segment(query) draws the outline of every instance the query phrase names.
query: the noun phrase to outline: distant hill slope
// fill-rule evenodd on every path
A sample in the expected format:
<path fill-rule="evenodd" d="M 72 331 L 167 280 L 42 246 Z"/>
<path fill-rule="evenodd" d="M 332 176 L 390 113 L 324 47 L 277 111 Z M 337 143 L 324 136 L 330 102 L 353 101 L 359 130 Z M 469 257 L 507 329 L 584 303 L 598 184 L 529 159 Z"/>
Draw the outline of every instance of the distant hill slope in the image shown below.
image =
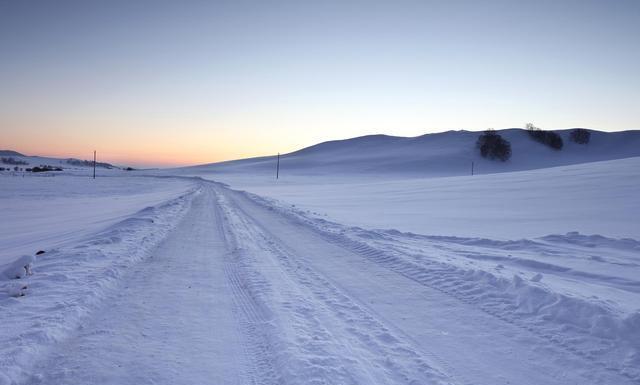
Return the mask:
<path fill-rule="evenodd" d="M 66 169 L 83 169 L 89 167 L 93 167 L 93 161 L 87 160 L 82 160 L 74 158 L 58 158 L 34 156 L 28 156 L 12 150 L 0 150 L 0 156 L 5 159 L 0 159 L 0 166 L 11 166 L 12 169 L 16 165 L 23 168 L 44 165 L 48 165 L 56 167 L 60 167 Z M 108 169 L 120 168 L 109 163 L 101 162 L 97 162 L 96 167 Z"/>
<path fill-rule="evenodd" d="M 525 170 L 640 156 L 640 131 L 606 132 L 591 130 L 590 144 L 580 145 L 569 140 L 570 130 L 555 130 L 564 140 L 564 149 L 554 150 L 531 139 L 525 129 L 507 129 L 496 131 L 511 143 L 513 156 L 505 162 L 487 160 L 481 157 L 476 146 L 476 141 L 481 132 L 461 131 L 450 131 L 413 137 L 399 137 L 383 135 L 373 135 L 325 142 L 280 156 L 280 169 L 282 174 L 310 175 L 329 174 L 338 175 L 361 174 L 380 174 L 404 176 L 449 176 L 469 174 L 473 161 L 476 173 L 492 173 Z M 275 171 L 276 156 L 269 156 L 195 166 L 181 169 L 188 172 L 223 173 L 270 173 Z"/>
<path fill-rule="evenodd" d="M 6 157 L 7 156 L 16 156 L 23 157 L 27 155 L 25 155 L 20 153 L 12 150 L 0 150 L 0 156 Z"/>

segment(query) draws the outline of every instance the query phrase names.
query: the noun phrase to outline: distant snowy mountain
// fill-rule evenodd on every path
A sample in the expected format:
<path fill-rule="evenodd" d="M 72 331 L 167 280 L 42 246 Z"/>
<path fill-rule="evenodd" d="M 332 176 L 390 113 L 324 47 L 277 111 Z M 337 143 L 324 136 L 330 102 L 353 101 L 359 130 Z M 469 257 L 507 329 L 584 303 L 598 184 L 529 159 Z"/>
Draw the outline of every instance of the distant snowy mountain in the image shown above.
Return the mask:
<path fill-rule="evenodd" d="M 82 160 L 74 158 L 58 158 L 35 156 L 28 156 L 12 150 L 0 150 L 0 167 L 11 168 L 15 167 L 26 168 L 37 166 L 46 165 L 54 167 L 59 167 L 65 169 L 84 169 L 88 167 L 93 167 L 93 160 Z M 96 166 L 100 168 L 109 169 L 120 168 L 109 163 L 101 162 L 97 162 Z"/>
<path fill-rule="evenodd" d="M 15 151 L 9 150 L 0 150 L 0 156 L 6 157 L 7 156 L 14 156 L 25 157 L 26 155 L 20 153 Z"/>
<path fill-rule="evenodd" d="M 476 141 L 482 132 L 460 131 L 450 131 L 413 137 L 399 137 L 383 135 L 372 135 L 343 140 L 328 141 L 280 156 L 280 170 L 283 175 L 318 175 L 322 174 L 343 175 L 357 174 L 368 175 L 379 174 L 405 176 L 446 176 L 465 175 L 471 173 L 471 163 L 474 163 L 475 172 L 481 174 L 535 169 L 640 156 L 640 131 L 606 132 L 590 130 L 591 138 L 589 144 L 578 144 L 570 140 L 571 129 L 555 131 L 562 137 L 564 144 L 563 150 L 555 150 L 531 139 L 527 131 L 522 129 L 508 129 L 495 131 L 511 143 L 512 158 L 505 162 L 488 160 L 480 156 Z M 258 174 L 275 172 L 276 156 L 268 156 L 189 167 L 182 170 L 196 172 Z"/>

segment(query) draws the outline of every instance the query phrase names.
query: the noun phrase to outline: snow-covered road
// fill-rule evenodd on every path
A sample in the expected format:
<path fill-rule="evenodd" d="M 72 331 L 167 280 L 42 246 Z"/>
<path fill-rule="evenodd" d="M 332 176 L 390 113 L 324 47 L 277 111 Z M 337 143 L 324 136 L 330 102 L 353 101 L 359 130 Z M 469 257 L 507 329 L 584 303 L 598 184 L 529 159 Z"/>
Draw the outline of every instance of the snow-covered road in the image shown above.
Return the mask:
<path fill-rule="evenodd" d="M 228 250 L 220 229 L 212 190 L 207 189 L 195 197 L 187 214 L 175 228 L 145 260 L 135 265 L 122 279 L 113 296 L 105 301 L 72 337 L 55 349 L 53 354 L 36 368 L 34 382 L 48 384 L 222 384 L 251 383 L 239 380 L 245 366 L 238 332 L 235 322 L 233 299 L 225 274 Z"/>
<path fill-rule="evenodd" d="M 339 232 L 327 232 L 244 193 L 236 192 L 216 183 L 202 182 L 201 191 L 195 195 L 183 218 L 147 258 L 132 265 L 96 309 L 80 321 L 80 326 L 36 361 L 26 382 L 37 384 L 459 384 L 631 384 L 639 378 L 624 364 L 611 364 L 610 359 L 621 353 L 605 341 L 571 328 L 556 328 L 553 320 L 543 322 L 508 308 L 509 296 L 487 290 L 473 277 L 455 289 L 428 274 L 454 276 L 455 269 L 441 273 L 440 266 L 400 258 L 374 242 L 392 243 L 389 239 L 375 239 L 369 243 L 358 242 Z M 470 296 L 475 290 L 485 294 L 479 298 Z"/>

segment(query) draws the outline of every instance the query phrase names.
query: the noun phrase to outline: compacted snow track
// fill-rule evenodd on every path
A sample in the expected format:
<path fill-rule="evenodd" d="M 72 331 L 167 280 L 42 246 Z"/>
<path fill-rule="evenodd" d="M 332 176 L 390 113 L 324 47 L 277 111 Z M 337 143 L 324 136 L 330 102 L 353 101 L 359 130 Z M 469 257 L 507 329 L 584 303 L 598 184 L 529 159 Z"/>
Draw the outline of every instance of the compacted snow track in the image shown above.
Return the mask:
<path fill-rule="evenodd" d="M 182 220 L 149 258 L 133 266 L 121 282 L 121 287 L 76 333 L 36 366 L 31 383 L 58 384 L 473 384 L 627 384 L 633 381 L 618 371 L 604 369 L 591 359 L 511 320 L 503 314 L 492 312 L 421 280 L 419 272 L 407 270 L 412 266 L 391 263 L 382 251 L 324 235 L 314 229 L 217 183 L 202 182 L 202 188 Z"/>
<path fill-rule="evenodd" d="M 493 313 L 478 305 L 464 300 L 453 292 L 427 285 L 418 271 L 406 271 L 407 266 L 390 263 L 383 253 L 372 248 L 325 236 L 297 221 L 280 215 L 242 194 L 218 187 L 223 206 L 228 213 L 225 222 L 247 237 L 246 247 L 262 257 L 269 255 L 277 261 L 288 279 L 295 279 L 298 290 L 307 289 L 312 295 L 313 310 L 323 317 L 322 325 L 338 336 L 338 345 L 347 344 L 353 335 L 366 344 L 365 353 L 384 357 L 397 366 L 392 368 L 398 372 L 383 370 L 375 375 L 375 383 L 428 383 L 428 379 L 406 376 L 393 378 L 394 373 L 432 373 L 442 381 L 464 384 L 539 384 L 632 383 L 632 379 L 612 368 L 608 368 L 565 343 L 547 337 L 534 328 L 518 324 L 506 313 Z M 362 353 L 363 362 L 375 363 L 376 370 L 384 367 L 383 362 Z M 425 366 L 404 368 L 405 364 L 413 362 L 409 355 Z M 331 314 L 339 320 L 347 320 L 348 327 L 338 322 L 328 323 Z M 402 351 L 408 355 L 392 355 L 390 351 Z M 234 222 L 244 222 L 244 228 Z M 259 266 L 258 271 L 270 271 Z"/>
<path fill-rule="evenodd" d="M 146 260 L 134 265 L 123 279 L 117 294 L 105 301 L 102 307 L 70 338 L 35 369 L 33 383 L 54 384 L 239 384 L 245 383 L 243 353 L 233 311 L 234 297 L 225 277 L 226 244 L 218 228 L 213 195 L 211 189 L 204 189 L 194 200 L 188 212 L 179 224 Z"/>
<path fill-rule="evenodd" d="M 452 383 L 452 377 L 440 369 L 434 357 L 415 350 L 410 340 L 387 327 L 384 322 L 317 271 L 302 263 L 292 249 L 259 223 L 234 201 L 233 192 L 218 188 L 220 201 L 225 217 L 224 223 L 235 248 L 235 253 L 244 271 L 242 275 L 252 297 L 264 308 L 270 307 L 273 320 L 260 331 L 271 343 L 272 363 L 277 369 L 277 383 L 341 384 Z"/>

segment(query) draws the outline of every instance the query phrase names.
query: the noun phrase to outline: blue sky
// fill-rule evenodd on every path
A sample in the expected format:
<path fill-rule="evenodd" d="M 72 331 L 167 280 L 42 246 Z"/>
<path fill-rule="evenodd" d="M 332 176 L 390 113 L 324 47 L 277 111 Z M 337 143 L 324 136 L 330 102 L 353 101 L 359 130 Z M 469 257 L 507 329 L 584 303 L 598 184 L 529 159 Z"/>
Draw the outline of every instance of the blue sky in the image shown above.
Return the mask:
<path fill-rule="evenodd" d="M 0 0 L 0 146 L 39 154 L 81 156 L 95 147 L 112 159 L 141 164 L 187 164 L 290 151 L 316 142 L 374 133 L 411 136 L 443 130 L 521 127 L 528 121 L 544 128 L 586 127 L 607 130 L 637 129 L 640 116 L 640 1 L 103 1 L 32 1 Z"/>

